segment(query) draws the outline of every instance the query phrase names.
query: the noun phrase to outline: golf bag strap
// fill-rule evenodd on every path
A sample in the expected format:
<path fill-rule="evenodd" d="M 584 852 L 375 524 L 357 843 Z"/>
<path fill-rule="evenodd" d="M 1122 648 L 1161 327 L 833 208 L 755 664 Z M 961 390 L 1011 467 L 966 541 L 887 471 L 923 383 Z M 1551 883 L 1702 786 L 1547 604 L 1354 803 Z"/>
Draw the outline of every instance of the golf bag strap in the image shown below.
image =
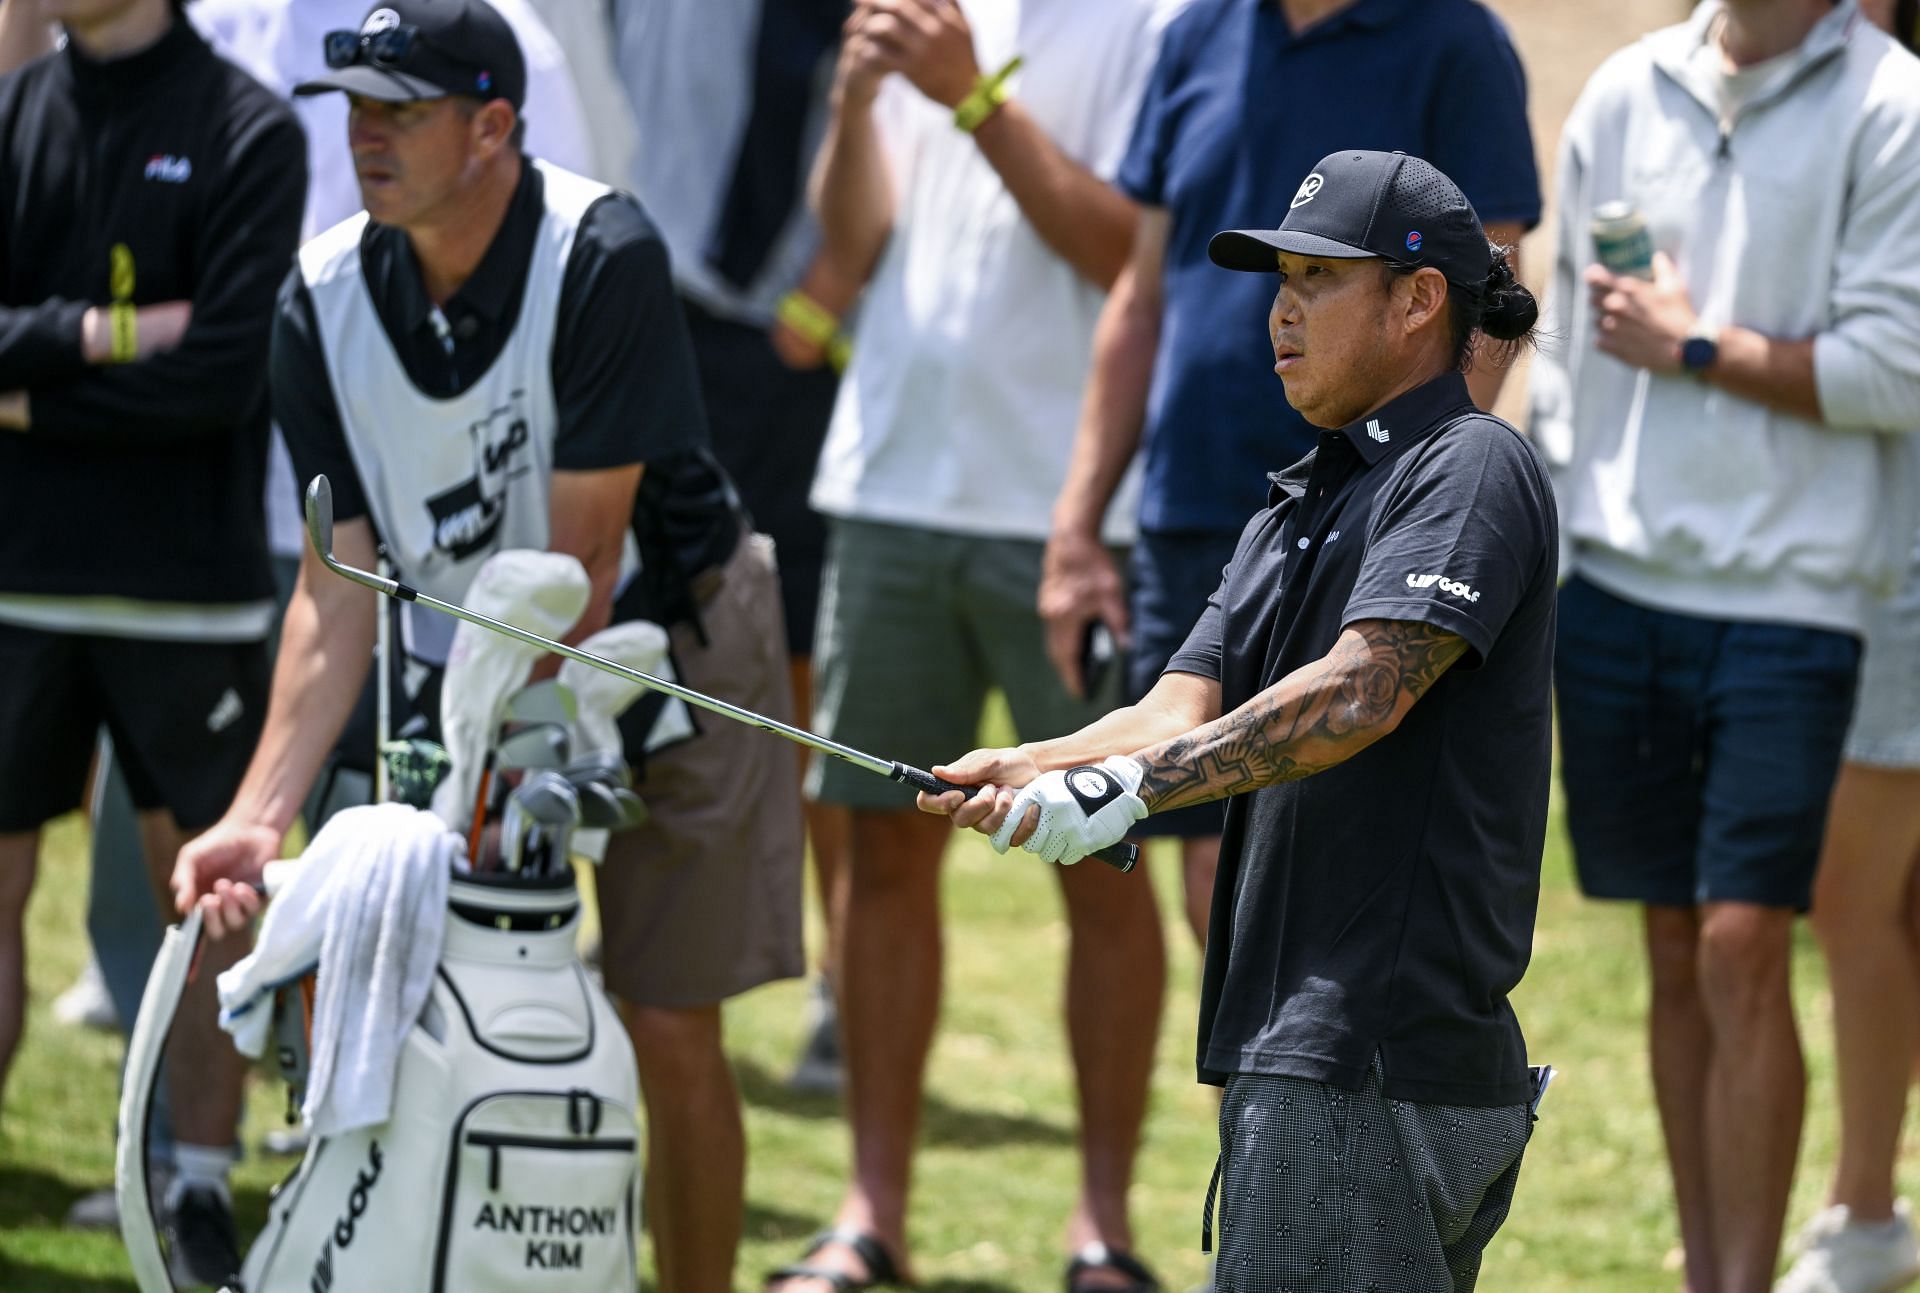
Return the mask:
<path fill-rule="evenodd" d="M 141 1293 L 175 1293 L 161 1246 L 149 1189 L 148 1124 L 153 1094 L 164 1070 L 163 1059 L 165 1045 L 201 941 L 202 918 L 197 906 L 180 925 L 168 929 L 147 982 L 128 1047 L 118 1116 L 115 1181 L 122 1236 Z"/>

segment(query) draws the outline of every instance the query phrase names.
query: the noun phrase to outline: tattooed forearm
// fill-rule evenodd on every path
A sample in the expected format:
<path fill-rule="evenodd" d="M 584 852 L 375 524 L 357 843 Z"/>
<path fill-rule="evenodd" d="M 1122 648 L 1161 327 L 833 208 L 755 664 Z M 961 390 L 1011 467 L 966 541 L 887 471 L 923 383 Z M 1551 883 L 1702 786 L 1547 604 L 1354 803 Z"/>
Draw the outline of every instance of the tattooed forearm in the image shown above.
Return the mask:
<path fill-rule="evenodd" d="M 1221 718 L 1135 755 L 1146 769 L 1139 797 L 1155 811 L 1223 798 L 1279 782 L 1300 779 L 1346 760 L 1389 732 L 1467 647 L 1458 635 L 1416 622 L 1375 620 L 1349 626 L 1326 657 L 1300 669 Z"/>

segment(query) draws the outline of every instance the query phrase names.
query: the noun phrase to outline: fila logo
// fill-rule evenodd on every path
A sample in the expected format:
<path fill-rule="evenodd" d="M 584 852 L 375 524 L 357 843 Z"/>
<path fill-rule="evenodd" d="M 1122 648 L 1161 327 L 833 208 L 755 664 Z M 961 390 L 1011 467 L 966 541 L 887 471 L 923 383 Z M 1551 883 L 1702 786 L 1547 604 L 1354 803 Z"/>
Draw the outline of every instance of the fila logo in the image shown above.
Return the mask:
<path fill-rule="evenodd" d="M 1310 174 L 1301 184 L 1290 204 L 1290 209 L 1297 208 L 1313 200 L 1324 185 L 1324 177 L 1316 172 Z"/>
<path fill-rule="evenodd" d="M 1390 442 L 1390 432 L 1381 426 L 1378 419 L 1370 419 L 1367 424 L 1366 432 L 1369 437 L 1377 442 L 1384 444 Z"/>
<path fill-rule="evenodd" d="M 1407 583 L 1410 588 L 1423 589 L 1437 585 L 1441 591 L 1460 597 L 1469 602 L 1477 602 L 1481 594 L 1466 584 L 1439 574 L 1416 574 L 1410 573 L 1407 577 Z"/>
<path fill-rule="evenodd" d="M 206 724 L 209 733 L 219 733 L 239 720 L 244 715 L 244 705 L 235 689 L 228 687 L 207 717 Z"/>
<path fill-rule="evenodd" d="M 169 154 L 155 154 L 147 161 L 143 178 L 177 184 L 185 183 L 192 175 L 192 165 L 190 159 Z"/>

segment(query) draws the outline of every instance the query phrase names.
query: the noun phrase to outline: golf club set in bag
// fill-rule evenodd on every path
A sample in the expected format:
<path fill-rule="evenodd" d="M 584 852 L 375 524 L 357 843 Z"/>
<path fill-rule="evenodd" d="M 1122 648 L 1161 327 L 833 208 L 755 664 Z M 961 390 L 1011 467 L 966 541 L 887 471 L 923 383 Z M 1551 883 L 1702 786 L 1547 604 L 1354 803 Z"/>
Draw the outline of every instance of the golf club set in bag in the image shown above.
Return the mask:
<path fill-rule="evenodd" d="M 337 814 L 299 861 L 269 864 L 263 889 L 270 900 L 327 891 L 324 877 L 301 869 L 345 832 L 348 815 L 431 809 L 434 818 L 395 818 L 471 866 L 444 879 L 445 926 L 421 1006 L 406 1013 L 378 1120 L 338 1127 L 315 1107 L 338 1051 L 322 1044 L 314 1020 L 338 1015 L 341 984 L 364 966 L 331 966 L 318 954 L 270 985 L 271 1022 L 235 1021 L 227 990 L 247 961 L 220 976 L 224 1026 L 259 1050 L 270 1046 L 313 1134 L 301 1165 L 273 1192 L 267 1221 L 228 1293 L 328 1293 L 332 1290 L 600 1292 L 637 1289 L 638 1164 L 636 1064 L 616 1013 L 580 965 L 575 948 L 581 910 L 569 858 L 603 856 L 606 833 L 644 822 L 646 807 L 633 791 L 616 719 L 646 689 L 669 699 L 648 733 L 649 750 L 692 734 L 691 707 L 753 726 L 931 793 L 969 789 L 688 689 L 672 679 L 664 629 L 641 621 L 612 626 L 575 647 L 555 640 L 576 622 L 591 593 L 584 569 L 571 556 L 511 550 L 488 560 L 459 607 L 333 558 L 331 489 L 322 475 L 306 491 L 308 537 L 328 570 L 392 598 L 459 619 L 442 684 L 442 743 L 389 739 L 388 661 L 381 659 L 376 805 Z M 168 1033 L 200 948 L 198 909 L 165 935 L 129 1045 L 119 1118 L 116 1175 L 123 1234 L 142 1293 L 174 1290 L 149 1194 L 148 1115 Z M 557 678 L 526 685 L 533 662 L 545 652 L 563 657 Z M 1133 868 L 1138 849 L 1122 843 L 1095 856 L 1123 871 Z M 263 956 L 278 911 L 271 906 L 253 957 Z M 382 615 L 381 651 L 392 647 Z"/>

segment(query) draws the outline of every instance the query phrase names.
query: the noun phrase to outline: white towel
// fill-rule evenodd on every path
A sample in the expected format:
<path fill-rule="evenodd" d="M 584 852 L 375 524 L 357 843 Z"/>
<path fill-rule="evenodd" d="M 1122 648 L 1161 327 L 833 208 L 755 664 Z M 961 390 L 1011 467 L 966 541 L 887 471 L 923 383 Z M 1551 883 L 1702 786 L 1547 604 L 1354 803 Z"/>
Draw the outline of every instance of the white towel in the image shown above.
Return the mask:
<path fill-rule="evenodd" d="M 462 857 L 464 845 L 437 816 L 397 803 L 351 808 L 332 817 L 303 855 L 300 871 L 270 905 L 254 951 L 217 979 L 223 1023 L 243 1052 L 257 1057 L 265 1047 L 271 990 L 318 965 L 304 1122 L 314 1135 L 330 1135 L 386 1121 L 391 1111 L 396 1064 L 402 1042 L 425 1004 L 444 941 L 449 871 Z"/>

